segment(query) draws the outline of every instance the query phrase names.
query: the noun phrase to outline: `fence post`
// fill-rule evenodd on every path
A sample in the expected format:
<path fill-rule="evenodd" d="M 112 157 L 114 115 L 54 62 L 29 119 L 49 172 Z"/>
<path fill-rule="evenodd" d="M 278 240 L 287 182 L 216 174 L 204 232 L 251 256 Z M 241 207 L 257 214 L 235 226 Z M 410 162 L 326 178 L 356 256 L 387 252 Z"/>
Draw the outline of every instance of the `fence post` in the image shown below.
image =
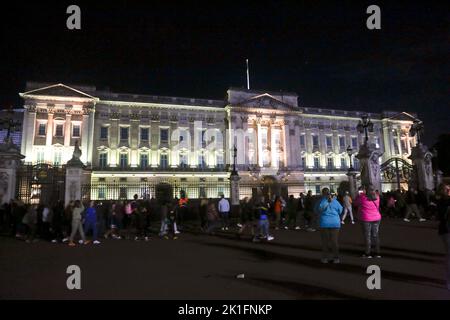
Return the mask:
<path fill-rule="evenodd" d="M 85 166 L 81 161 L 80 158 L 82 152 L 81 151 L 78 144 L 78 141 L 76 141 L 74 150 L 72 158 L 67 162 L 66 169 L 65 195 L 65 205 L 68 205 L 69 201 L 81 200 L 81 189 L 83 177 L 83 173 Z"/>
<path fill-rule="evenodd" d="M 8 203 L 12 199 L 16 198 L 16 181 L 17 169 L 20 164 L 20 162 L 24 157 L 20 152 L 17 146 L 13 144 L 11 138 L 6 138 L 4 143 L 0 144 L 0 205 L 4 203 Z"/>

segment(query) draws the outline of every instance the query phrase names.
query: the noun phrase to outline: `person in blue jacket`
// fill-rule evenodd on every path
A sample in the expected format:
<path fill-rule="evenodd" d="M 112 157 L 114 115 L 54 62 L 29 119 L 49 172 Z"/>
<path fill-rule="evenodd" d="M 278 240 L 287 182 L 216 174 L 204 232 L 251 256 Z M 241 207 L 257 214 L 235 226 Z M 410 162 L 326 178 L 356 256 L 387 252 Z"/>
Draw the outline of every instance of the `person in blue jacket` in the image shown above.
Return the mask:
<path fill-rule="evenodd" d="M 97 238 L 98 234 L 97 221 L 97 215 L 95 207 L 95 202 L 91 201 L 89 206 L 86 210 L 85 223 L 85 231 L 84 231 L 86 235 L 91 230 L 92 230 L 93 236 L 93 243 L 96 244 L 100 244 L 100 242 Z M 86 241 L 87 244 L 91 241 Z"/>
<path fill-rule="evenodd" d="M 322 197 L 316 202 L 315 211 L 319 219 L 319 225 L 321 233 L 322 247 L 322 257 L 321 262 L 326 263 L 331 262 L 336 264 L 340 263 L 338 241 L 339 231 L 341 224 L 340 215 L 343 209 L 343 208 L 336 198 L 331 195 L 329 188 L 324 188 L 322 191 Z"/>

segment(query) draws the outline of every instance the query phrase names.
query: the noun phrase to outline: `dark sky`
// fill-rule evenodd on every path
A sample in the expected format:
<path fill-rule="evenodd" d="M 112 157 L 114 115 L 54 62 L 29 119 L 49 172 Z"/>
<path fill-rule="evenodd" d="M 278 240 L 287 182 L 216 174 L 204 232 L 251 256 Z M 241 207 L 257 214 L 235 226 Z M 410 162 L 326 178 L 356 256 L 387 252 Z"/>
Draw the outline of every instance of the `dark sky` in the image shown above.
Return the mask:
<path fill-rule="evenodd" d="M 185 1 L 178 3 L 171 1 L 148 1 L 144 2 L 116 1 L 93 2 L 61 1 L 46 4 L 42 1 L 16 1 L 8 5 L 2 3 L 0 69 L 1 74 L 0 107 L 19 106 L 21 102 L 16 93 L 23 91 L 26 80 L 96 85 L 98 89 L 108 87 L 115 91 L 137 93 L 223 99 L 229 86 L 245 86 L 245 57 L 250 59 L 252 89 L 293 91 L 298 93 L 300 105 L 374 111 L 391 110 L 416 112 L 425 121 L 427 142 L 432 144 L 439 133 L 449 132 L 450 109 L 449 104 L 449 6 L 446 2 L 420 1 L 391 1 L 387 2 L 349 1 L 322 2 L 318 1 L 256 1 L 252 2 L 236 1 Z M 66 27 L 66 7 L 72 3 L 81 6 L 81 31 L 69 31 Z M 373 31 L 366 28 L 366 9 L 371 3 L 381 6 L 382 29 Z"/>

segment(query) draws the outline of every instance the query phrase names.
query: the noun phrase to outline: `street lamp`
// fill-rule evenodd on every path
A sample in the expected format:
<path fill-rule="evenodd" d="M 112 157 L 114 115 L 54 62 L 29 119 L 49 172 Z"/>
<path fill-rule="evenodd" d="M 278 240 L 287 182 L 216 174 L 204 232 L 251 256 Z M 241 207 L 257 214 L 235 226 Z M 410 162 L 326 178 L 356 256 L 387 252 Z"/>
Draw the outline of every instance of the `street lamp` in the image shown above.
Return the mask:
<path fill-rule="evenodd" d="M 234 175 L 238 175 L 237 171 L 236 170 L 236 163 L 237 153 L 237 149 L 236 145 L 234 145 L 233 152 L 233 166 L 232 173 L 230 174 Z"/>
<path fill-rule="evenodd" d="M 353 170 L 352 160 L 352 156 L 353 150 L 350 145 L 349 145 L 346 150 L 349 157 L 349 165 L 350 163 L 349 171 L 353 171 L 354 169 Z"/>
<path fill-rule="evenodd" d="M 373 132 L 373 124 L 370 119 L 367 115 L 363 115 L 357 126 L 357 129 L 359 133 L 364 133 L 365 135 L 365 144 L 367 144 L 368 140 L 368 132 Z"/>

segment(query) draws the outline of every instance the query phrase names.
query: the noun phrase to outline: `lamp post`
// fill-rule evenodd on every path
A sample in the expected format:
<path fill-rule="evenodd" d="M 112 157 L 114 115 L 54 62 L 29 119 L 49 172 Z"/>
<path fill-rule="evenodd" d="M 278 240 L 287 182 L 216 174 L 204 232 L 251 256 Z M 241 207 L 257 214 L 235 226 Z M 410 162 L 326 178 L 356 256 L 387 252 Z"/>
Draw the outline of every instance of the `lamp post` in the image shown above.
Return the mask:
<path fill-rule="evenodd" d="M 363 143 L 367 144 L 368 140 L 368 132 L 373 132 L 373 124 L 368 116 L 369 115 L 363 115 L 357 126 L 357 129 L 359 133 L 364 133 L 365 135 L 365 142 Z"/>
<path fill-rule="evenodd" d="M 237 149 L 236 145 L 234 145 L 233 150 L 233 166 L 232 170 L 231 175 L 235 176 L 239 174 L 238 173 L 236 169 L 236 163 L 237 153 Z"/>

